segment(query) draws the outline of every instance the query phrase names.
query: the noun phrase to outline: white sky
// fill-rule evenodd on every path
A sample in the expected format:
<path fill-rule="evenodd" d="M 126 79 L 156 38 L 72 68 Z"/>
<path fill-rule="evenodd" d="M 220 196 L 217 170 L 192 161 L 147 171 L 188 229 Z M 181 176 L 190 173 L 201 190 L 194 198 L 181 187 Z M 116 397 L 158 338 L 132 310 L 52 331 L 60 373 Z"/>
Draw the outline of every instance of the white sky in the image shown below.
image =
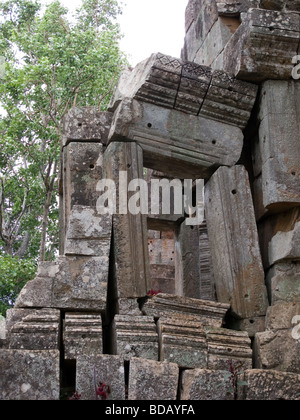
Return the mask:
<path fill-rule="evenodd" d="M 179 58 L 184 41 L 184 34 L 185 11 L 188 0 L 120 0 L 120 4 L 123 4 L 123 14 L 119 20 L 124 37 L 121 42 L 121 48 L 128 56 L 131 65 L 134 66 L 139 62 L 149 57 L 152 53 L 159 52 L 167 54 Z M 81 0 L 61 0 L 61 3 L 65 5 L 69 10 L 73 10 L 81 4 Z M 51 0 L 44 0 L 43 3 L 49 3 Z"/>

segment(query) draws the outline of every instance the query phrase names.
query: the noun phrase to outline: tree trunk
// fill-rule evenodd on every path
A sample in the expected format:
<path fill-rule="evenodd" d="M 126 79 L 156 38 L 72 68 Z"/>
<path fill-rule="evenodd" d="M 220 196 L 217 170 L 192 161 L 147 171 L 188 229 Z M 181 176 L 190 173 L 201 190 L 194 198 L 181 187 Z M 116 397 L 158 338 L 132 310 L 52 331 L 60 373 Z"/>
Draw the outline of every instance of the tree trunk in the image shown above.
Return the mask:
<path fill-rule="evenodd" d="M 43 211 L 42 230 L 41 241 L 40 250 L 39 261 L 41 262 L 46 260 L 46 252 L 47 232 L 48 222 L 49 210 L 51 205 L 53 192 L 53 187 L 49 189 L 47 193 L 47 197 L 45 202 Z"/>

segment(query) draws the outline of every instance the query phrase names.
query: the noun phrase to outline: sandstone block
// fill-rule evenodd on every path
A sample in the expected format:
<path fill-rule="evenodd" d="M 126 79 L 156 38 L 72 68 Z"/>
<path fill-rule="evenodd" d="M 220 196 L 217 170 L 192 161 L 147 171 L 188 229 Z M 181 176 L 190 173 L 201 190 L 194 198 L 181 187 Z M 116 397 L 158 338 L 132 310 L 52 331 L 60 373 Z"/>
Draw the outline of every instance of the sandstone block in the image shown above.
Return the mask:
<path fill-rule="evenodd" d="M 101 315 L 92 314 L 70 313 L 66 313 L 64 323 L 64 331 L 63 336 L 65 360 L 76 360 L 80 356 L 97 356 L 103 353 L 102 326 L 102 320 Z"/>
<path fill-rule="evenodd" d="M 260 82 L 269 79 L 290 79 L 293 66 L 291 59 L 297 54 L 299 44 L 300 30 L 299 16 L 295 13 L 286 13 L 279 11 L 274 11 L 258 9 L 250 9 L 246 17 L 225 48 L 224 53 L 224 70 L 233 73 L 237 78 L 255 82 Z"/>
<path fill-rule="evenodd" d="M 69 143 L 74 141 L 81 142 L 92 142 L 90 141 L 106 144 L 108 132 L 111 124 L 112 114 L 108 112 L 101 112 L 95 107 L 73 107 L 64 119 L 63 134 L 63 146 L 65 146 Z"/>
<path fill-rule="evenodd" d="M 158 360 L 158 336 L 155 323 L 153 317 L 139 316 L 116 315 L 113 322 L 112 329 L 112 344 L 113 354 L 122 356 L 125 360 L 129 360 L 134 357 L 138 357 L 146 359 Z"/>
<path fill-rule="evenodd" d="M 122 101 L 126 98 L 134 99 L 140 102 L 153 104 L 157 106 L 180 111 L 195 116 L 204 115 L 212 115 L 214 119 L 222 123 L 228 122 L 241 128 L 245 128 L 255 101 L 257 87 L 250 84 L 236 83 L 230 72 L 226 75 L 228 81 L 224 84 L 225 75 L 218 72 L 213 72 L 211 68 L 193 62 L 194 58 L 189 61 L 184 61 L 158 53 L 153 55 L 147 60 L 137 65 L 131 72 L 127 71 L 122 75 L 110 105 L 111 109 L 115 112 Z M 211 90 L 207 105 L 207 94 Z M 245 90 L 251 94 L 245 96 Z M 129 116 L 124 111 L 123 116 Z M 207 109 L 205 114 L 202 107 Z M 221 95 L 221 100 L 217 95 Z M 239 103 L 236 98 L 240 98 Z"/>
<path fill-rule="evenodd" d="M 0 379 L 0 400 L 59 400 L 60 390 L 60 359 L 59 352 L 53 350 L 49 351 L 31 350 L 2 350 L 0 352 L 0 368 L 1 372 Z"/>
<path fill-rule="evenodd" d="M 200 116 L 187 115 L 176 110 L 160 108 L 156 105 L 125 99 L 115 113 L 110 135 L 110 142 L 117 141 L 136 141 L 144 151 L 144 165 L 160 171 L 163 166 L 165 172 L 180 179 L 188 176 L 192 178 L 209 177 L 216 166 L 225 165 L 231 166 L 237 162 L 241 154 L 243 143 L 243 135 L 239 128 L 222 122 L 209 120 Z"/>
<path fill-rule="evenodd" d="M 229 370 L 229 363 L 230 361 L 236 370 L 237 371 L 244 370 L 252 368 L 252 356 L 251 341 L 247 332 L 240 332 L 223 329 L 210 329 L 207 331 L 208 353 L 208 369 L 217 370 Z"/>
<path fill-rule="evenodd" d="M 296 325 L 293 321 L 296 317 L 300 315 L 300 302 L 288 302 L 280 301 L 275 303 L 275 305 L 268 308 L 266 319 L 266 329 L 275 331 L 279 330 L 286 329 L 290 330 L 292 328 Z"/>
<path fill-rule="evenodd" d="M 205 202 L 207 223 L 214 270 L 215 283 L 218 300 L 225 303 L 230 303 L 233 313 L 239 318 L 243 319 L 265 315 L 268 304 L 264 275 L 258 240 L 258 236 L 248 175 L 243 166 L 236 166 L 232 168 L 220 168 L 212 177 L 206 186 L 205 195 Z"/>
<path fill-rule="evenodd" d="M 173 363 L 159 362 L 134 358 L 130 361 L 129 388 L 128 400 L 176 400 L 178 387 L 179 373 L 179 369 L 177 365 Z"/>
<path fill-rule="evenodd" d="M 60 332 L 61 326 L 60 311 L 52 309 L 43 309 L 39 310 L 33 309 L 13 309 L 10 314 L 8 322 L 10 336 L 9 343 L 9 349 L 38 350 L 59 350 L 60 346 Z"/>
<path fill-rule="evenodd" d="M 200 322 L 190 321 L 183 318 L 163 318 L 159 318 L 158 327 L 160 351 L 160 360 L 176 363 L 178 364 L 180 368 L 207 368 L 207 351 L 206 334 L 201 323 Z"/>
<path fill-rule="evenodd" d="M 224 318 L 229 309 L 229 305 L 215 302 L 197 299 L 181 297 L 172 295 L 160 294 L 152 298 L 146 300 L 142 307 L 142 311 L 145 315 L 157 318 L 164 317 L 170 317 L 175 316 L 184 319 L 197 321 L 201 323 L 205 326 L 220 327 L 222 326 Z"/>
<path fill-rule="evenodd" d="M 293 230 L 288 232 L 279 232 L 274 236 L 269 244 L 269 258 L 270 266 L 283 260 L 291 260 L 293 261 L 300 260 L 300 222 L 298 222 Z"/>
<path fill-rule="evenodd" d="M 149 256 L 147 238 L 147 216 L 142 214 L 135 215 L 128 211 L 128 199 L 132 198 L 133 193 L 127 194 L 129 183 L 134 179 L 143 179 L 143 156 L 142 149 L 137 144 L 129 142 L 125 143 L 116 142 L 109 145 L 104 156 L 104 161 L 105 177 L 114 181 L 116 185 L 116 205 L 117 213 L 113 217 L 113 246 L 114 270 L 115 296 L 111 296 L 114 300 L 121 298 L 139 298 L 145 296 L 151 288 L 150 281 Z M 119 171 L 127 172 L 127 179 L 119 179 Z M 125 193 L 125 203 L 119 202 L 120 192 Z"/>
<path fill-rule="evenodd" d="M 232 388 L 231 375 L 228 370 L 221 371 L 202 369 L 195 369 L 193 370 L 187 370 L 183 372 L 181 387 L 181 400 L 200 400 L 204 401 L 225 400 L 234 400 L 234 391 Z"/>
<path fill-rule="evenodd" d="M 294 263 L 292 264 L 275 264 L 275 269 L 271 269 L 267 277 L 267 283 L 272 305 L 279 301 L 296 302 L 300 302 L 300 265 Z"/>
<path fill-rule="evenodd" d="M 261 156 L 261 166 L 256 169 L 262 173 L 262 200 L 265 208 L 275 212 L 281 212 L 294 206 L 299 206 L 300 201 L 299 186 L 299 180 L 300 174 L 299 170 L 300 154 L 297 139 L 300 133 L 300 125 L 298 115 L 300 91 L 299 84 L 294 81 L 273 81 L 264 82 L 262 90 L 259 115 L 261 122 L 259 130 L 259 150 L 258 152 Z"/>
<path fill-rule="evenodd" d="M 55 262 L 49 263 L 39 270 L 39 277 L 27 283 L 21 292 L 16 302 L 16 307 L 21 308 L 26 308 L 30 307 L 39 308 L 54 308 L 74 310 L 100 311 L 104 312 L 106 308 L 106 302 L 109 260 L 109 255 L 100 257 L 59 257 Z M 45 267 L 48 267 L 48 272 Z"/>
<path fill-rule="evenodd" d="M 268 400 L 272 401 L 277 400 L 300 400 L 300 376 L 296 374 L 279 372 L 274 370 L 258 370 L 249 370 L 243 373 L 239 377 L 239 381 L 248 383 L 245 385 L 240 385 L 238 388 L 238 400 Z"/>
<path fill-rule="evenodd" d="M 290 372 L 299 374 L 300 372 L 299 360 L 300 356 L 300 340 L 296 340 L 293 336 L 293 329 L 288 330 L 268 331 L 256 334 L 255 341 L 255 367 L 259 369 L 271 369 L 283 372 Z"/>
<path fill-rule="evenodd" d="M 108 396 L 108 400 L 125 400 L 125 371 L 123 358 L 118 356 L 104 355 L 93 356 L 89 355 L 82 355 L 77 358 L 76 371 L 76 389 L 82 396 L 82 400 L 95 400 L 95 383 L 103 382 L 110 387 L 111 392 Z"/>

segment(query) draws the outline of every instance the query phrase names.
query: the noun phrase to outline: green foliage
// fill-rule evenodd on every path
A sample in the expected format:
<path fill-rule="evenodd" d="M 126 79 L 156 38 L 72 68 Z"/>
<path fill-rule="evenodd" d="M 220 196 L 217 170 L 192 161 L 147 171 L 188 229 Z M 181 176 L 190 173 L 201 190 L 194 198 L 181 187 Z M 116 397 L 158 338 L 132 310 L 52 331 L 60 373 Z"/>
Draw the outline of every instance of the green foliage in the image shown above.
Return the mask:
<path fill-rule="evenodd" d="M 20 264 L 27 262 L 34 266 L 40 261 L 54 259 L 58 249 L 58 185 L 60 154 L 60 143 L 64 117 L 73 106 L 96 106 L 105 111 L 120 72 L 127 63 L 123 53 L 119 50 L 120 31 L 116 18 L 121 11 L 116 0 L 83 0 L 82 5 L 71 18 L 59 1 L 54 1 L 43 10 L 38 0 L 0 0 L 0 56 L 5 56 L 6 68 L 5 80 L 0 80 L 0 266 L 14 268 L 20 258 Z M 7 290 L 15 290 L 14 286 L 20 285 L 24 280 L 17 281 L 13 274 L 9 277 L 9 268 L 1 281 L 2 286 L 6 281 L 10 285 Z M 5 294 L 2 287 L 0 293 L 4 302 L 10 302 L 13 295 Z M 32 274 L 23 276 L 26 281 Z"/>
<path fill-rule="evenodd" d="M 23 287 L 26 283 L 28 281 L 34 278 L 36 271 L 36 264 L 34 261 L 27 259 L 22 259 L 8 255 L 2 255 L 0 259 L 0 297 L 1 295 L 0 304 L 0 315 L 5 317 L 7 309 L 12 307 L 19 293 Z"/>

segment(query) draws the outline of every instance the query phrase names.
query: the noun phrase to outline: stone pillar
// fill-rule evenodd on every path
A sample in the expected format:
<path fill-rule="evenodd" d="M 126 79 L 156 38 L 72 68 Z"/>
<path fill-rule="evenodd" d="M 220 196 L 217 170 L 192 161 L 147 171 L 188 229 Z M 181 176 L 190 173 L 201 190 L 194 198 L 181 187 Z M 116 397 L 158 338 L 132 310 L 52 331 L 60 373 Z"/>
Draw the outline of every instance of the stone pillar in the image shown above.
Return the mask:
<path fill-rule="evenodd" d="M 143 168 L 143 155 L 142 150 L 136 143 L 130 142 L 114 142 L 109 145 L 104 155 L 105 178 L 115 181 L 116 189 L 116 208 L 117 214 L 113 215 L 113 273 L 115 284 L 115 298 L 119 299 L 124 298 L 137 298 L 144 297 L 150 289 L 150 278 L 149 259 L 147 237 L 147 215 L 140 214 L 134 215 L 129 212 L 128 205 L 128 200 L 132 197 L 133 193 L 128 193 L 128 185 L 134 179 L 144 179 Z M 124 206 L 121 213 L 128 213 L 120 215 L 120 205 Z M 123 198 L 120 199 L 120 192 Z M 120 171 L 122 172 L 120 179 Z"/>
<path fill-rule="evenodd" d="M 264 274 L 259 247 L 257 230 L 248 175 L 244 167 L 236 166 L 232 168 L 220 168 L 212 177 L 206 186 L 205 195 L 206 214 L 214 271 L 216 290 L 219 302 L 231 303 L 232 313 L 240 319 L 265 316 L 268 304 L 266 287 L 264 281 Z"/>

